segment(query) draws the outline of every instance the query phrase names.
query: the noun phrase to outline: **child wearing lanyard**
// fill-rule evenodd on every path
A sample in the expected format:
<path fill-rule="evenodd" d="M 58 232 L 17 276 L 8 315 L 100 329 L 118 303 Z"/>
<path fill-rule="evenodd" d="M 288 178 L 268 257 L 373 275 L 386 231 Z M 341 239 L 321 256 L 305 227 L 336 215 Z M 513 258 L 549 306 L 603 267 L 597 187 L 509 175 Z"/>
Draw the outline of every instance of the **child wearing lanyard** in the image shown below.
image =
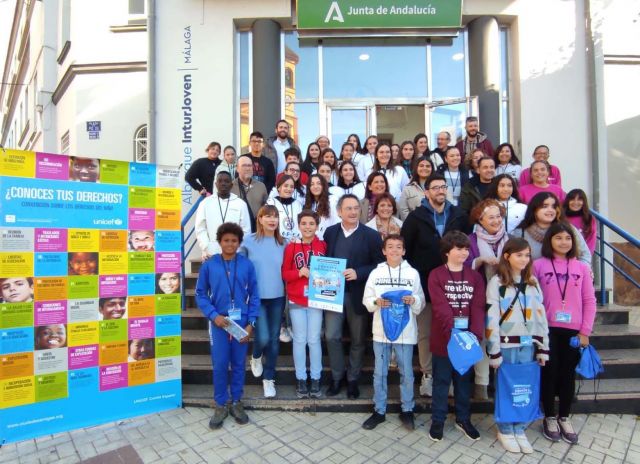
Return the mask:
<path fill-rule="evenodd" d="M 412 361 L 414 347 L 417 343 L 417 326 L 416 317 L 423 309 L 425 299 L 418 272 L 403 259 L 405 252 L 404 240 L 400 235 L 390 234 L 385 239 L 381 248 L 387 261 L 379 264 L 370 274 L 367 280 L 363 296 L 363 303 L 369 312 L 373 314 L 372 332 L 375 363 L 373 379 L 374 393 L 374 412 L 363 424 L 363 429 L 370 430 L 385 421 L 387 401 L 387 376 L 392 350 L 395 351 L 400 377 L 401 408 L 400 421 L 407 430 L 414 430 L 414 379 Z M 409 290 L 412 294 L 402 296 L 403 316 L 399 319 L 406 320 L 406 325 L 388 323 L 391 327 L 386 327 L 382 314 L 391 310 L 392 302 L 381 296 L 393 290 Z"/>
<path fill-rule="evenodd" d="M 578 443 L 578 435 L 573 428 L 569 418 L 575 390 L 575 369 L 580 357 L 580 350 L 570 345 L 571 337 L 578 337 L 580 346 L 588 346 L 596 312 L 596 302 L 590 266 L 577 260 L 577 245 L 573 227 L 565 222 L 558 222 L 550 226 L 544 237 L 542 245 L 542 257 L 534 261 L 534 272 L 543 292 L 546 311 L 549 327 L 549 360 L 542 370 L 541 383 L 541 394 L 545 418 L 543 422 L 543 436 L 552 441 L 563 440 L 571 444 Z M 556 417 L 555 402 L 556 392 L 559 397 L 559 413 Z"/>
<path fill-rule="evenodd" d="M 444 425 L 448 410 L 448 389 L 453 379 L 456 419 L 456 427 L 463 432 L 465 436 L 473 440 L 477 440 L 481 437 L 470 421 L 471 368 L 463 376 L 454 370 L 448 355 L 447 347 L 453 328 L 471 331 L 481 342 L 484 329 L 485 303 L 485 286 L 481 274 L 463 265 L 469 254 L 470 243 L 467 235 L 459 231 L 450 231 L 445 234 L 440 243 L 442 258 L 445 264 L 434 269 L 428 276 L 428 289 L 432 305 L 432 315 L 430 349 L 432 353 L 433 375 L 432 422 L 429 433 L 430 440 L 439 441 L 443 438 Z"/>
<path fill-rule="evenodd" d="M 286 285 L 287 296 L 289 301 L 289 313 L 292 325 L 293 355 L 296 378 L 296 394 L 298 398 L 312 397 L 317 398 L 321 397 L 320 382 L 322 370 L 322 350 L 320 337 L 324 312 L 320 309 L 308 307 L 308 297 L 310 265 L 311 256 L 325 256 L 327 245 L 316 236 L 319 220 L 318 214 L 306 208 L 297 217 L 298 225 L 302 238 L 300 242 L 292 242 L 286 245 L 282 266 L 282 277 Z M 309 387 L 307 379 L 306 346 L 309 350 L 310 377 L 311 381 Z"/>
<path fill-rule="evenodd" d="M 249 423 L 241 401 L 243 390 L 248 343 L 251 337 L 259 311 L 260 303 L 255 269 L 249 259 L 236 253 L 243 239 L 243 230 L 236 223 L 223 223 L 217 230 L 216 239 L 221 248 L 222 252 L 213 256 L 202 264 L 196 287 L 196 303 L 209 322 L 209 331 L 213 372 L 213 381 L 215 406 L 214 414 L 209 423 L 211 430 L 220 428 L 229 412 L 239 425 Z M 248 335 L 238 341 L 224 330 L 233 321 L 245 329 Z M 232 403 L 229 409 L 227 404 L 230 395 Z"/>
<path fill-rule="evenodd" d="M 540 366 L 544 366 L 549 357 L 548 352 L 548 326 L 540 289 L 537 280 L 532 273 L 531 250 L 527 241 L 521 238 L 513 238 L 506 243 L 502 251 L 496 274 L 490 280 L 487 287 L 487 303 L 488 307 L 486 333 L 489 364 L 492 368 L 499 369 L 502 364 L 519 364 L 528 363 L 536 359 Z M 498 440 L 508 452 L 529 454 L 534 451 L 525 434 L 528 423 L 502 423 L 497 423 Z"/>

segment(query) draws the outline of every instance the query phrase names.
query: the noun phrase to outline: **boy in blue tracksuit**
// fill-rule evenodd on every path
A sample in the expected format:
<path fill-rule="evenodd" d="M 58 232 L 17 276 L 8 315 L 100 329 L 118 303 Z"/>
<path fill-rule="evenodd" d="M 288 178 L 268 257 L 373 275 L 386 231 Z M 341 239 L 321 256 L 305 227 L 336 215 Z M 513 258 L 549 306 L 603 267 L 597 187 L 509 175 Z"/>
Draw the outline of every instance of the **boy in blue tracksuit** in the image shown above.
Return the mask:
<path fill-rule="evenodd" d="M 214 414 L 209 423 L 210 428 L 216 429 L 221 427 L 229 412 L 239 424 L 246 424 L 248 419 L 241 402 L 243 391 L 248 342 L 251 336 L 259 311 L 260 301 L 255 270 L 251 261 L 237 252 L 243 238 L 243 232 L 239 225 L 232 223 L 224 223 L 217 229 L 216 238 L 223 252 L 213 256 L 202 264 L 196 288 L 196 301 L 198 306 L 209 321 L 209 330 L 213 371 L 214 400 L 216 404 Z M 238 342 L 223 329 L 229 324 L 228 317 L 246 330 L 248 335 Z M 232 402 L 228 411 L 229 389 Z M 231 380 L 229 383 L 229 366 L 231 366 Z"/>

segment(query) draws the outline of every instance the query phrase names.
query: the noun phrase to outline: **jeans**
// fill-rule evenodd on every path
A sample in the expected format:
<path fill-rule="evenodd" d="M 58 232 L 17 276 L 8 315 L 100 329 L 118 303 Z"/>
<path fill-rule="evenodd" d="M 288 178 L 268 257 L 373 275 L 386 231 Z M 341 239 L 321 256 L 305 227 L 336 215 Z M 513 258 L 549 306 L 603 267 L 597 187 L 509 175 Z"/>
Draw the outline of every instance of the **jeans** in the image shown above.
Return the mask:
<path fill-rule="evenodd" d="M 347 373 L 347 381 L 358 381 L 362 367 L 364 355 L 366 347 L 365 342 L 368 317 L 368 314 L 356 314 L 352 304 L 350 293 L 344 293 L 344 306 L 343 313 L 339 313 L 331 311 L 326 311 L 325 318 L 325 335 L 329 357 L 333 381 L 340 381 L 344 377 L 345 367 L 345 359 L 342 341 L 343 325 L 345 315 L 349 326 L 351 341 L 349 352 L 349 365 Z"/>
<path fill-rule="evenodd" d="M 419 363 L 420 369 L 423 375 L 432 375 L 432 357 L 429 344 L 430 344 L 431 319 L 432 317 L 432 307 L 431 302 L 426 302 L 424 309 L 416 317 L 418 332 L 418 347 Z"/>
<path fill-rule="evenodd" d="M 529 346 L 525 346 L 509 348 L 501 348 L 501 352 L 503 360 L 503 364 L 519 364 L 531 362 L 533 360 L 534 352 L 533 344 Z M 496 423 L 498 430 L 503 434 L 513 434 L 522 435 L 527 427 L 529 423 Z"/>
<path fill-rule="evenodd" d="M 290 302 L 289 305 L 290 310 L 289 313 L 292 325 L 293 333 L 293 354 L 296 377 L 297 380 L 307 380 L 306 347 L 309 346 L 309 355 L 311 379 L 319 380 L 321 376 L 322 366 L 322 350 L 320 338 L 323 316 L 323 310 L 301 306 Z"/>
<path fill-rule="evenodd" d="M 373 341 L 373 345 L 375 358 L 375 365 L 373 379 L 374 394 L 373 398 L 375 411 L 379 414 L 386 414 L 388 388 L 387 383 L 388 368 L 392 350 L 396 352 L 396 358 L 400 375 L 401 410 L 404 412 L 412 412 L 415 404 L 414 399 L 414 377 L 412 363 L 413 349 L 413 345 L 407 344 L 385 343 Z"/>
<path fill-rule="evenodd" d="M 261 299 L 260 302 L 259 316 L 256 321 L 254 342 L 253 347 L 253 358 L 260 358 L 264 353 L 265 357 L 263 375 L 263 379 L 268 380 L 274 380 L 276 362 L 279 351 L 279 340 L 280 324 L 284 306 L 285 298 L 283 297 L 268 299 Z"/>
<path fill-rule="evenodd" d="M 444 356 L 433 355 L 432 359 L 433 367 L 432 419 L 433 422 L 445 422 L 448 411 L 448 389 L 453 379 L 454 387 L 454 399 L 456 419 L 459 422 L 466 422 L 470 420 L 471 375 L 472 371 L 470 368 L 464 375 L 460 375 L 453 367 L 448 357 Z"/>

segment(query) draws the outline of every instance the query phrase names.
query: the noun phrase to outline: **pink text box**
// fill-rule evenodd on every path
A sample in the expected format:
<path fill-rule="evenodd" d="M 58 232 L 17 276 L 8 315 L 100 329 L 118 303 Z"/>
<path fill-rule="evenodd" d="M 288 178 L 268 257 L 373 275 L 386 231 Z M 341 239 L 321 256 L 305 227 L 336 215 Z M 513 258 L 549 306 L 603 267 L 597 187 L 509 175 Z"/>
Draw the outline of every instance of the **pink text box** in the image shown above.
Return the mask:
<path fill-rule="evenodd" d="M 155 273 L 172 272 L 181 272 L 180 252 L 156 252 L 155 261 Z"/>
<path fill-rule="evenodd" d="M 101 298 L 120 297 L 125 297 L 127 294 L 127 275 L 99 275 L 99 294 Z"/>
<path fill-rule="evenodd" d="M 68 156 L 45 153 L 37 152 L 36 155 L 36 177 L 44 179 L 65 180 L 69 180 L 69 158 Z"/>
<path fill-rule="evenodd" d="M 36 228 L 35 231 L 35 242 L 34 247 L 36 252 L 67 252 L 67 229 Z"/>
<path fill-rule="evenodd" d="M 133 318 L 129 319 L 129 327 L 128 332 L 129 336 L 129 340 L 134 339 L 138 339 L 153 338 L 155 335 L 155 324 L 154 317 L 144 317 L 142 318 Z"/>
<path fill-rule="evenodd" d="M 129 208 L 129 230 L 155 230 L 155 209 Z"/>
<path fill-rule="evenodd" d="M 106 366 L 100 366 L 100 372 L 99 387 L 100 391 L 104 391 L 114 389 L 126 387 L 128 386 L 128 363 L 122 363 Z"/>
<path fill-rule="evenodd" d="M 99 360 L 99 345 L 84 345 L 86 346 L 70 347 L 68 350 L 68 369 L 78 369 L 98 366 Z"/>
<path fill-rule="evenodd" d="M 53 324 L 65 324 L 67 321 L 67 300 L 58 300 L 56 301 L 36 301 L 34 305 L 34 325 L 39 326 Z"/>

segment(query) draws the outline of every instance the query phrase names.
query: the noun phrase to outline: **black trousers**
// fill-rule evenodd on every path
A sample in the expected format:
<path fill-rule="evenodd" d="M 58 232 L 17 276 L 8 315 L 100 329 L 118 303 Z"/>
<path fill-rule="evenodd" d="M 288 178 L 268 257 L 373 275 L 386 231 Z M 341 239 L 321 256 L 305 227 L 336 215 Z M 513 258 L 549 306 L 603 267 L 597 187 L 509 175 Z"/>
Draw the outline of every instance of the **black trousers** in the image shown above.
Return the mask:
<path fill-rule="evenodd" d="M 555 395 L 559 396 L 559 417 L 568 417 L 575 392 L 575 370 L 580 358 L 580 350 L 570 346 L 570 338 L 577 335 L 578 331 L 570 329 L 549 327 L 549 343 L 550 351 L 549 360 L 542 369 L 541 376 L 541 396 L 545 417 L 556 416 L 555 409 Z"/>

